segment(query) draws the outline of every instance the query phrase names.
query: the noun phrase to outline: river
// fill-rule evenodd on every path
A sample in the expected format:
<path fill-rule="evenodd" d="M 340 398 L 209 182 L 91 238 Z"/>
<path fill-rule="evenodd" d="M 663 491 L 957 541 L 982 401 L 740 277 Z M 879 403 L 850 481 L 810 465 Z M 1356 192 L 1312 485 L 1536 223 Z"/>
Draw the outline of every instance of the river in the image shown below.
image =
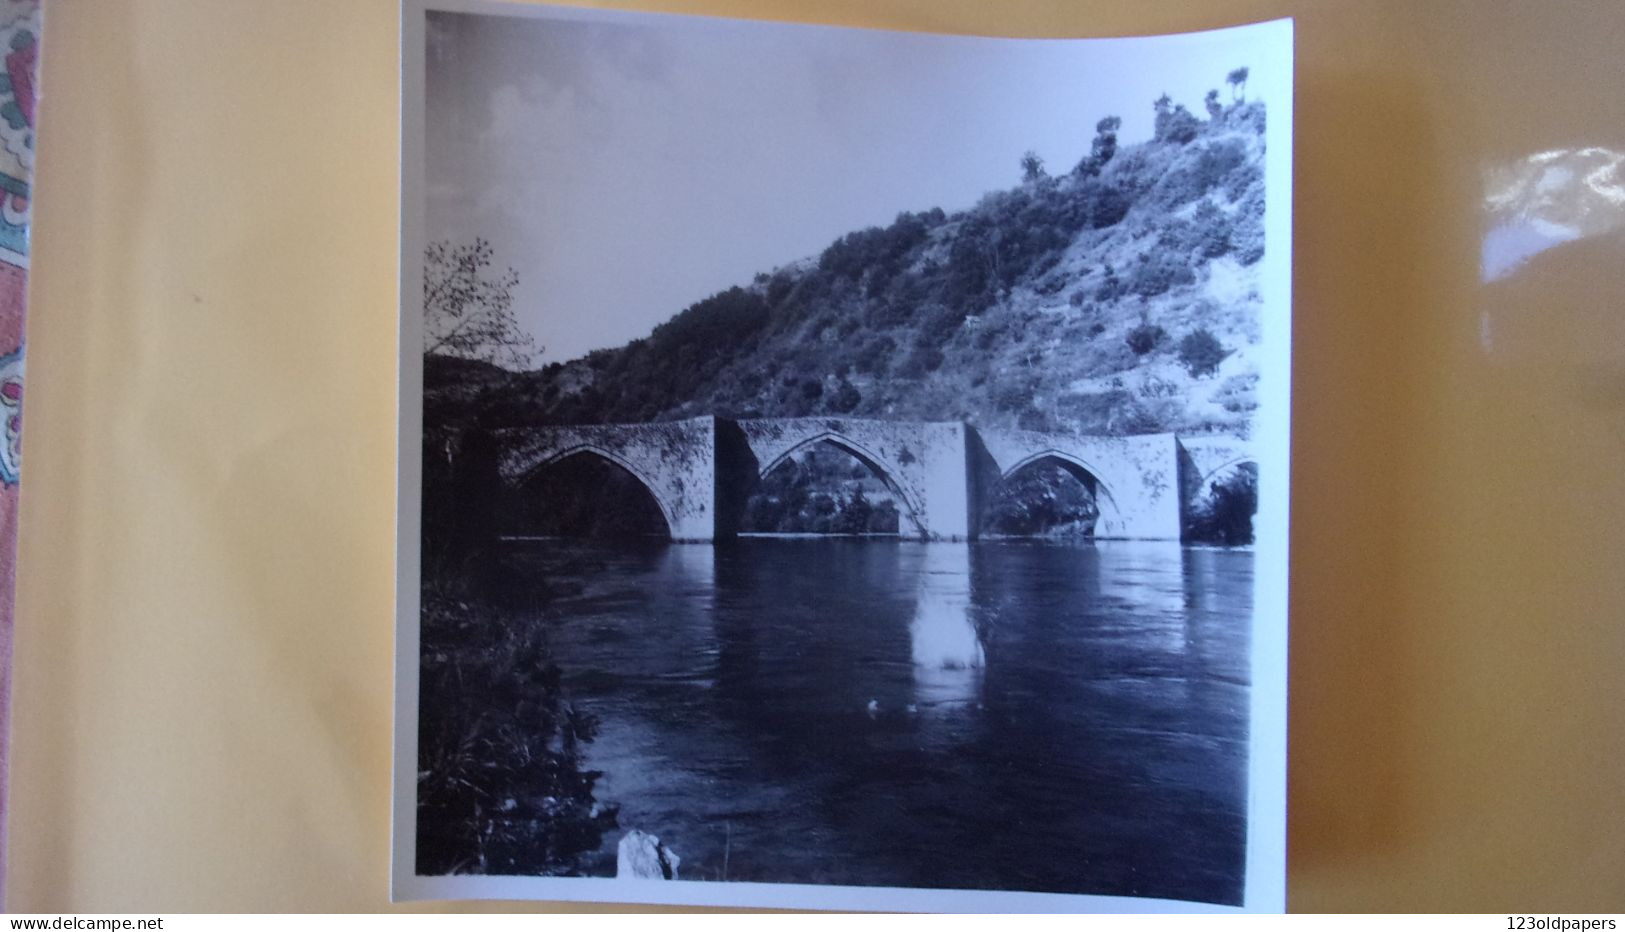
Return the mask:
<path fill-rule="evenodd" d="M 570 565 L 581 589 L 546 608 L 554 652 L 572 700 L 602 721 L 586 763 L 603 773 L 597 796 L 620 805 L 620 826 L 655 833 L 680 855 L 682 879 L 1017 890 L 1150 896 L 1231 904 L 1241 901 L 1245 848 L 1252 552 L 1164 544 L 746 539 L 724 545 L 650 544 L 605 548 L 559 543 L 528 544 L 525 559 L 554 578 Z M 587 864 L 589 873 L 613 874 L 617 831 Z"/>

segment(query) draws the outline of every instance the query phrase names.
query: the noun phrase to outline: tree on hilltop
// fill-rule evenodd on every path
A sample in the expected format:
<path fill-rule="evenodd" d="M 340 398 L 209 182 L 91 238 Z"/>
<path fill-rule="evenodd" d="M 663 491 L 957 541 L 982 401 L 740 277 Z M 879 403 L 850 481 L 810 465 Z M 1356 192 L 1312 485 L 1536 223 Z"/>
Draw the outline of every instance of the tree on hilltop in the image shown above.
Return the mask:
<path fill-rule="evenodd" d="M 1024 183 L 1031 183 L 1036 182 L 1046 177 L 1042 160 L 1034 150 L 1026 150 L 1021 159 L 1021 165 Z"/>
<path fill-rule="evenodd" d="M 1080 162 L 1076 169 L 1079 174 L 1096 175 L 1114 157 L 1117 147 L 1117 131 L 1121 125 L 1121 118 L 1116 116 L 1106 116 L 1096 123 L 1096 133 L 1091 146 L 1091 153 Z"/>
<path fill-rule="evenodd" d="M 1165 93 L 1154 102 L 1155 115 L 1153 136 L 1158 142 L 1169 141 L 1184 144 L 1195 139 L 1199 131 L 1198 121 L 1182 104 L 1175 105 L 1169 95 Z"/>
<path fill-rule="evenodd" d="M 1249 68 L 1241 67 L 1228 72 L 1227 82 L 1232 88 L 1233 101 L 1240 102 L 1244 94 L 1245 86 L 1249 76 Z"/>

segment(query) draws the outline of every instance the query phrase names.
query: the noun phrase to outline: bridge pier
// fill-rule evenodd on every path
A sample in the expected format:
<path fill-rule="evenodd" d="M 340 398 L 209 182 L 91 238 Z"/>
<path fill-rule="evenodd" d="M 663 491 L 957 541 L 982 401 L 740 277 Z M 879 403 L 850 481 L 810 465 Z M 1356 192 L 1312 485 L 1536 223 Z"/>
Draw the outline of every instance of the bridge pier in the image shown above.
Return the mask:
<path fill-rule="evenodd" d="M 922 439 L 922 519 L 928 540 L 963 541 L 972 539 L 977 533 L 976 516 L 972 508 L 972 487 L 967 440 L 970 429 L 964 423 L 925 424 Z"/>

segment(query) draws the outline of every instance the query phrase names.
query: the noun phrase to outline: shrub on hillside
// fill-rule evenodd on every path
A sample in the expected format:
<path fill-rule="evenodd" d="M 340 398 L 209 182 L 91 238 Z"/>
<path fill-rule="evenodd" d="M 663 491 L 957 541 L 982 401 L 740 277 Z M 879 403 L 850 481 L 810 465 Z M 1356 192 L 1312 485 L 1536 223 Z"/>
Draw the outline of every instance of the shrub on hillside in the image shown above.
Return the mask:
<path fill-rule="evenodd" d="M 1133 200 L 1130 194 L 1120 187 L 1111 185 L 1099 185 L 1091 188 L 1085 195 L 1085 203 L 1090 226 L 1095 229 L 1102 229 L 1115 225 L 1123 220 L 1132 205 Z"/>
<path fill-rule="evenodd" d="M 1200 121 L 1182 105 L 1175 105 L 1166 93 L 1155 102 L 1154 137 L 1156 141 L 1183 144 L 1193 141 L 1200 131 Z"/>
<path fill-rule="evenodd" d="M 1057 409 L 1060 416 L 1066 420 L 1069 426 L 1088 431 L 1105 431 L 1116 421 L 1116 412 L 1131 402 L 1132 398 L 1129 392 L 1122 389 L 1113 389 L 1105 392 L 1063 395 L 1057 401 Z"/>
<path fill-rule="evenodd" d="M 1092 141 L 1090 154 L 1084 157 L 1074 169 L 1076 174 L 1092 177 L 1099 174 L 1104 167 L 1115 155 L 1117 147 L 1117 131 L 1121 126 L 1121 118 L 1116 116 L 1107 116 L 1096 123 L 1096 135 Z"/>
<path fill-rule="evenodd" d="M 1022 177 L 1023 183 L 1035 183 L 1047 177 L 1042 159 L 1032 150 L 1026 150 L 1021 159 Z"/>
<path fill-rule="evenodd" d="M 993 242 L 993 229 L 984 221 L 967 221 L 952 242 L 939 293 L 942 302 L 945 306 L 959 310 L 962 314 L 978 312 L 991 302 L 997 256 Z"/>
<path fill-rule="evenodd" d="M 1256 187 L 1261 188 L 1263 176 L 1261 165 L 1249 163 L 1228 175 L 1223 184 L 1223 189 L 1227 197 L 1233 201 L 1243 198 L 1250 191 Z"/>
<path fill-rule="evenodd" d="M 1037 385 L 1036 381 L 1028 378 L 1018 378 L 1001 382 L 992 392 L 992 399 L 997 410 L 1004 412 L 1013 412 L 1022 410 L 1029 406 Z"/>
<path fill-rule="evenodd" d="M 1217 258 L 1231 250 L 1231 221 L 1225 213 L 1211 201 L 1205 200 L 1198 207 L 1194 216 L 1194 222 L 1197 232 L 1197 240 L 1196 245 L 1201 255 L 1207 258 Z"/>
<path fill-rule="evenodd" d="M 1185 403 L 1178 397 L 1148 398 L 1131 394 L 1124 405 L 1116 413 L 1116 420 L 1107 428 L 1111 432 L 1134 434 L 1163 433 L 1180 429 L 1182 421 L 1188 411 Z"/>
<path fill-rule="evenodd" d="M 1147 297 L 1163 294 L 1173 287 L 1192 284 L 1194 280 L 1194 272 L 1184 256 L 1167 249 L 1159 249 L 1145 255 L 1135 271 L 1129 287 L 1134 293 Z"/>
<path fill-rule="evenodd" d="M 836 390 L 828 399 L 829 408 L 836 413 L 849 413 L 857 407 L 862 399 L 860 392 L 850 381 L 843 377 L 840 380 Z"/>
<path fill-rule="evenodd" d="M 1264 255 L 1264 195 L 1261 185 L 1251 189 L 1239 205 L 1231 234 L 1232 245 L 1238 259 L 1244 266 L 1256 263 Z"/>
<path fill-rule="evenodd" d="M 1129 331 L 1124 341 L 1137 356 L 1143 356 L 1149 353 L 1167 339 L 1167 334 L 1163 327 L 1149 324 L 1142 324 Z"/>
<path fill-rule="evenodd" d="M 917 346 L 898 370 L 898 375 L 903 378 L 914 379 L 923 378 L 926 374 L 936 371 L 944 361 L 944 355 L 941 350 L 933 346 Z"/>
<path fill-rule="evenodd" d="M 1257 373 L 1246 373 L 1228 378 L 1211 398 L 1227 411 L 1234 413 L 1248 413 L 1257 410 L 1256 386 L 1258 381 Z"/>
<path fill-rule="evenodd" d="M 1183 254 L 1192 252 L 1200 245 L 1201 232 L 1197 225 L 1191 221 L 1175 217 L 1169 219 L 1158 234 L 1157 245 L 1161 249 Z"/>
<path fill-rule="evenodd" d="M 945 306 L 938 306 L 926 314 L 921 328 L 917 335 L 916 342 L 923 345 L 939 343 L 946 340 L 956 333 L 965 322 L 967 315 L 966 310 Z"/>
<path fill-rule="evenodd" d="M 889 366 L 892 354 L 896 351 L 896 343 L 889 335 L 879 335 L 868 342 L 858 353 L 854 361 L 857 372 L 878 375 L 884 373 Z"/>
<path fill-rule="evenodd" d="M 826 274 L 857 283 L 867 274 L 870 278 L 868 289 L 871 295 L 902 270 L 910 253 L 925 240 L 929 228 L 925 215 L 904 212 L 898 215 L 893 224 L 887 228 L 874 227 L 848 234 L 830 245 L 820 256 L 819 269 Z"/>
<path fill-rule="evenodd" d="M 1133 148 L 1118 156 L 1109 175 L 1113 182 L 1131 201 L 1145 194 L 1161 175 L 1160 161 L 1152 160 L 1145 146 Z"/>
<path fill-rule="evenodd" d="M 795 286 L 796 280 L 785 272 L 781 271 L 776 273 L 769 279 L 766 290 L 766 300 L 769 306 L 776 307 L 783 303 Z"/>
<path fill-rule="evenodd" d="M 1105 303 L 1116 300 L 1127 292 L 1127 287 L 1118 275 L 1113 267 L 1108 263 L 1104 268 L 1102 281 L 1096 290 L 1094 296 L 1097 301 Z"/>
<path fill-rule="evenodd" d="M 1233 139 L 1225 139 L 1204 147 L 1199 153 L 1192 170 L 1195 182 L 1201 191 L 1205 192 L 1228 182 L 1247 162 L 1247 149 L 1241 141 Z"/>
<path fill-rule="evenodd" d="M 1044 432 L 1057 430 L 1060 426 L 1054 416 L 1049 412 L 1030 405 L 1018 415 L 1017 422 L 1018 427 L 1024 430 L 1039 431 Z"/>
<path fill-rule="evenodd" d="M 1199 378 L 1216 373 L 1219 364 L 1230 354 L 1207 328 L 1198 328 L 1185 336 L 1180 342 L 1178 349 L 1179 360 L 1192 377 Z"/>

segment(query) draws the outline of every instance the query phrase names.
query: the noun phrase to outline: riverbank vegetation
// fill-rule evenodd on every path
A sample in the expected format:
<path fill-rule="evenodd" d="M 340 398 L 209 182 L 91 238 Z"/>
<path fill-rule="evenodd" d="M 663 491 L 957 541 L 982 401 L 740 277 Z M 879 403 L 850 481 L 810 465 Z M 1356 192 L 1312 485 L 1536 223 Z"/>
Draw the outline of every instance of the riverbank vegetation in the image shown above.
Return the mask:
<path fill-rule="evenodd" d="M 598 802 L 594 790 L 600 774 L 584 766 L 583 749 L 596 735 L 597 721 L 570 702 L 550 650 L 545 625 L 537 612 L 500 611 L 492 596 L 476 596 L 474 592 L 516 592 L 516 586 L 475 586 L 473 571 L 426 577 L 422 589 L 419 678 L 417 871 L 421 874 L 476 873 L 539 875 L 575 875 L 618 822 L 615 807 Z M 546 597 L 545 591 L 532 582 L 524 597 L 533 603 Z"/>

